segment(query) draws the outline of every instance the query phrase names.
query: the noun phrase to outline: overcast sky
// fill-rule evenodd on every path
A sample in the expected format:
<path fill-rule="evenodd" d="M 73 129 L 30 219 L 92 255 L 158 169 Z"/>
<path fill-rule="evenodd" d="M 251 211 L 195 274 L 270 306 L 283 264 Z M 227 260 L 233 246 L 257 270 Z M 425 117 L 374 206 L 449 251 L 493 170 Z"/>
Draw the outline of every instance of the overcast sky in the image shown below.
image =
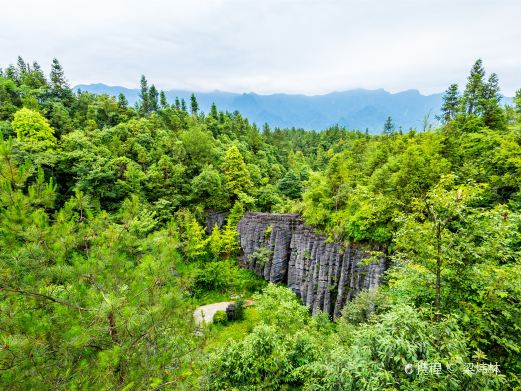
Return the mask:
<path fill-rule="evenodd" d="M 0 67 L 16 62 L 18 54 L 27 60 L 36 60 L 47 70 L 52 57 L 57 57 L 64 67 L 71 84 L 98 83 L 136 87 L 141 73 L 162 89 L 214 90 L 267 93 L 279 92 L 317 94 L 354 88 L 383 88 L 393 92 L 417 88 L 423 93 L 441 92 L 452 82 L 464 82 L 473 61 L 481 56 L 487 71 L 498 73 L 503 93 L 510 96 L 521 86 L 521 0 L 278 0 L 208 0 L 204 1 L 142 0 L 62 0 L 26 0 L 5 2 L 1 7 L 3 16 L 0 31 Z"/>

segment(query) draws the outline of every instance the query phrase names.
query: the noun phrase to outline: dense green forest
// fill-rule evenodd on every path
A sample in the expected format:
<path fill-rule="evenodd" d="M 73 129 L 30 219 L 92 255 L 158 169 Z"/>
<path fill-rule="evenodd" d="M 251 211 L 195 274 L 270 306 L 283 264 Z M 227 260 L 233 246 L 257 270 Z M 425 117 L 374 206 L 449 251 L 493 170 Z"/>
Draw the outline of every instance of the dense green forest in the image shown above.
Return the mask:
<path fill-rule="evenodd" d="M 237 113 L 222 112 L 214 105 L 209 113 L 200 112 L 197 100 L 168 102 L 164 94 L 142 76 L 140 102 L 131 108 L 123 95 L 115 97 L 71 90 L 59 61 L 54 60 L 47 78 L 38 64 L 19 60 L 0 71 L 0 388 L 8 390 L 149 389 L 275 390 L 280 389 L 329 390 L 521 390 L 521 90 L 516 94 L 513 107 L 503 107 L 496 74 L 486 75 L 480 59 L 473 66 L 465 86 L 451 85 L 446 91 L 436 131 L 396 130 L 390 118 L 381 136 L 335 127 L 321 131 L 259 128 Z M 267 283 L 236 264 L 240 250 L 235 226 L 245 211 L 289 212 L 302 214 L 306 222 L 338 243 L 354 242 L 383 248 L 391 266 L 378 290 L 364 292 L 345 307 L 340 318 L 334 322 L 325 314 L 313 317 L 288 288 Z M 198 305 L 237 298 L 254 299 L 255 304 L 241 311 L 241 319 L 208 326 L 202 336 L 194 334 L 193 311 Z M 225 226 L 206 235 L 204 219 L 209 210 L 230 211 Z"/>

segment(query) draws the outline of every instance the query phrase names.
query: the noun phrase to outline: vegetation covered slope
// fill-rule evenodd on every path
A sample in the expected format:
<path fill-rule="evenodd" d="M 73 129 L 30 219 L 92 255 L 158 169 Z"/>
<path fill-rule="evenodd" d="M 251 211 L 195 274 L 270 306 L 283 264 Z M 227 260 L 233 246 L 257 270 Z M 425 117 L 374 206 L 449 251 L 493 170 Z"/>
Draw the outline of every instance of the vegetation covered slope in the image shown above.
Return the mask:
<path fill-rule="evenodd" d="M 319 132 L 290 129 L 258 129 L 238 113 L 219 112 L 214 105 L 208 114 L 200 112 L 196 98 L 168 103 L 164 94 L 142 78 L 140 101 L 130 108 L 124 98 L 71 91 L 58 60 L 53 61 L 50 77 L 46 79 L 37 63 L 30 65 L 20 58 L 16 66 L 9 66 L 0 72 L 0 264 L 0 386 L 9 389 L 290 389 L 511 389 L 518 386 L 521 369 L 519 228 L 521 148 L 521 92 L 517 94 L 514 107 L 502 108 L 496 75 L 486 78 L 480 61 L 475 63 L 462 94 L 452 85 L 444 97 L 441 129 L 428 132 L 396 132 L 390 119 L 385 125 L 386 133 L 376 136 L 335 127 Z M 393 261 L 383 288 L 362 294 L 344 309 L 342 319 L 335 325 L 324 316 L 312 318 L 286 288 L 270 286 L 256 297 L 257 315 L 228 344 L 213 333 L 206 340 L 193 334 L 192 310 L 196 305 L 260 291 L 264 283 L 236 266 L 237 242 L 235 226 L 244 210 L 302 213 L 305 219 L 335 241 L 377 243 Z M 205 209 L 230 210 L 227 225 L 206 235 L 202 226 Z"/>

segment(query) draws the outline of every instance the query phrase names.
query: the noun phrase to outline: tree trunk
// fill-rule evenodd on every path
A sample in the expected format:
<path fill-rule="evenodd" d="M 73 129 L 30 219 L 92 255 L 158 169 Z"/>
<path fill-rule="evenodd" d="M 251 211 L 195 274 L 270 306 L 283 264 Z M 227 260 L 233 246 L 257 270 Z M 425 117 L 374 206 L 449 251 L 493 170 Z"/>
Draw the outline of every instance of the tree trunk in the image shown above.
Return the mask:
<path fill-rule="evenodd" d="M 108 315 L 109 329 L 109 333 L 114 343 L 119 343 L 119 341 L 117 333 L 116 325 L 113 312 L 110 312 Z"/>

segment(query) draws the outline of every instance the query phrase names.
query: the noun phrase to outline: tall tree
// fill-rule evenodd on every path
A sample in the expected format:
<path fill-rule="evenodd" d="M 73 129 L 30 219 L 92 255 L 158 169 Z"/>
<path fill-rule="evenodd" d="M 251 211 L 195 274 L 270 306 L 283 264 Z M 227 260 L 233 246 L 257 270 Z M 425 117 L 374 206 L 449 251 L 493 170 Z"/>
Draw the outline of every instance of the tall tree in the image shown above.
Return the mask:
<path fill-rule="evenodd" d="M 463 100 L 465 111 L 467 115 L 476 115 L 479 105 L 480 100 L 483 95 L 485 84 L 484 85 L 485 69 L 484 71 L 482 60 L 478 59 L 474 64 L 471 69 L 470 74 L 468 78 L 465 90 L 463 94 Z"/>
<path fill-rule="evenodd" d="M 141 115 L 145 116 L 146 115 L 150 112 L 150 101 L 148 83 L 145 76 L 143 75 L 141 76 L 140 85 L 140 93 L 139 97 L 140 101 L 139 106 Z"/>
<path fill-rule="evenodd" d="M 497 74 L 493 73 L 489 76 L 487 83 L 483 86 L 483 94 L 479 104 L 480 109 L 479 110 L 485 124 L 492 129 L 503 128 L 504 126 L 504 116 L 500 104 L 502 97 L 500 91 Z"/>
<path fill-rule="evenodd" d="M 460 103 L 460 96 L 458 86 L 457 84 L 451 84 L 443 96 L 443 101 L 441 109 L 442 114 L 441 118 L 444 123 L 447 123 L 454 119 L 458 111 Z"/>
<path fill-rule="evenodd" d="M 396 259 L 406 263 L 411 261 L 421 265 L 435 275 L 435 300 L 436 318 L 441 320 L 442 308 L 441 298 L 442 282 L 442 271 L 452 264 L 457 263 L 459 254 L 454 250 L 461 224 L 465 222 L 468 214 L 472 212 L 470 205 L 479 195 L 482 187 L 476 186 L 455 186 L 455 175 L 447 175 L 422 198 L 417 199 L 415 204 L 416 214 L 410 214 L 403 218 L 401 228 L 396 235 L 397 252 Z"/>
<path fill-rule="evenodd" d="M 36 89 L 47 87 L 47 80 L 39 64 L 35 61 L 36 62 L 33 62 L 32 68 L 27 83 L 31 88 Z"/>
<path fill-rule="evenodd" d="M 157 89 L 153 83 L 149 90 L 148 95 L 149 99 L 150 111 L 153 112 L 158 110 L 159 106 L 159 94 Z"/>
<path fill-rule="evenodd" d="M 383 134 L 389 135 L 393 133 L 395 129 L 395 126 L 390 116 L 388 116 L 384 124 Z"/>
<path fill-rule="evenodd" d="M 165 92 L 162 90 L 161 89 L 159 99 L 161 108 L 167 108 L 169 106 L 167 98 Z"/>
<path fill-rule="evenodd" d="M 126 109 L 128 106 L 128 101 L 126 97 L 123 93 L 120 93 L 118 96 L 118 105 L 120 109 Z"/>
<path fill-rule="evenodd" d="M 42 69 L 41 68 L 41 67 L 37 61 L 34 61 L 32 66 L 32 70 L 34 71 L 38 71 L 43 73 Z"/>
<path fill-rule="evenodd" d="M 239 199 L 240 195 L 248 192 L 252 185 L 249 172 L 245 163 L 243 157 L 236 145 L 232 145 L 225 153 L 223 164 L 223 168 L 225 179 L 225 188 L 232 196 L 232 201 Z"/>
<path fill-rule="evenodd" d="M 61 96 L 65 91 L 70 91 L 70 87 L 66 78 L 62 67 L 58 60 L 59 59 L 54 58 L 52 62 L 50 76 L 50 81 L 52 90 L 56 92 Z"/>
<path fill-rule="evenodd" d="M 291 199 L 296 199 L 300 197 L 302 193 L 302 184 L 300 179 L 292 170 L 288 170 L 285 176 L 278 182 L 277 186 L 280 192 L 285 195 Z"/>
<path fill-rule="evenodd" d="M 521 89 L 518 89 L 515 94 L 514 101 L 513 99 L 514 107 L 515 109 L 518 114 L 521 114 Z"/>
<path fill-rule="evenodd" d="M 11 64 L 6 68 L 4 73 L 6 78 L 7 78 L 15 82 L 18 82 L 18 77 L 16 68 Z"/>
<path fill-rule="evenodd" d="M 19 77 L 20 78 L 25 74 L 29 72 L 30 70 L 29 65 L 25 63 L 25 62 L 21 56 L 18 56 L 17 63 L 17 69 Z"/>
<path fill-rule="evenodd" d="M 218 120 L 218 111 L 216 106 L 215 103 L 212 103 L 210 111 L 210 117 L 211 117 L 216 120 Z"/>
<path fill-rule="evenodd" d="M 197 115 L 199 108 L 197 100 L 195 95 L 192 93 L 190 98 L 191 108 L 191 114 L 193 115 Z"/>

